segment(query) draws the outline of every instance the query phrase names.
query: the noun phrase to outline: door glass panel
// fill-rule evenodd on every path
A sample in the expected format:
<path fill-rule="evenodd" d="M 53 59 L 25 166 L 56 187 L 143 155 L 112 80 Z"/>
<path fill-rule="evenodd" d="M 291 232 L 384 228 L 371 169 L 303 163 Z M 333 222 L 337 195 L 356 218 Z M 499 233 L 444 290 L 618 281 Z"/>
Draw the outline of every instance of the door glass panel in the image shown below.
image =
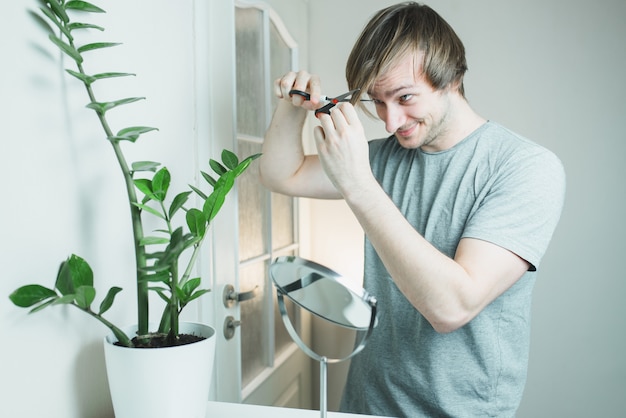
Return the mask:
<path fill-rule="evenodd" d="M 252 258 L 261 256 L 267 252 L 266 243 L 266 238 L 268 234 L 266 228 L 267 224 L 266 220 L 268 209 L 268 193 L 259 182 L 258 164 L 253 164 L 238 178 L 239 234 L 239 241 L 240 261 L 248 260 Z M 261 144 L 242 140 L 238 140 L 238 153 L 240 158 L 261 152 Z"/>
<path fill-rule="evenodd" d="M 269 316 L 266 311 L 265 294 L 265 273 L 268 269 L 267 261 L 253 264 L 240 268 L 240 285 L 242 289 L 250 290 L 256 287 L 256 296 L 252 299 L 240 304 L 241 312 L 242 330 L 245 329 L 241 336 L 242 360 L 242 383 L 244 387 L 255 377 L 268 366 L 269 335 L 266 331 L 269 327 L 265 322 Z"/>
<path fill-rule="evenodd" d="M 274 305 L 274 319 L 276 356 L 278 355 L 292 344 L 294 344 L 284 325 L 277 302 Z M 286 311 L 291 319 L 297 318 L 298 312 L 294 303 L 287 298 L 284 298 Z M 277 300 L 277 295 L 275 287 L 272 285 L 272 294 L 273 300 Z M 292 321 L 292 323 L 296 329 L 296 331 L 300 331 L 298 321 Z M 294 255 L 294 252 L 284 254 L 279 255 Z"/>
<path fill-rule="evenodd" d="M 270 79 L 273 80 L 277 79 L 291 69 L 293 50 L 287 44 L 278 31 L 275 24 L 271 22 L 270 27 Z M 272 94 L 272 106 L 276 106 L 278 99 Z"/>
<path fill-rule="evenodd" d="M 294 243 L 294 224 L 293 220 L 294 214 L 294 202 L 293 198 L 280 194 L 272 193 L 272 247 L 275 251 L 288 246 Z"/>
<path fill-rule="evenodd" d="M 260 137 L 264 135 L 266 123 L 265 102 L 265 75 L 263 69 L 264 57 L 263 38 L 262 34 L 264 25 L 263 14 L 253 8 L 245 9 L 237 8 L 236 16 L 237 104 L 237 133 Z"/>

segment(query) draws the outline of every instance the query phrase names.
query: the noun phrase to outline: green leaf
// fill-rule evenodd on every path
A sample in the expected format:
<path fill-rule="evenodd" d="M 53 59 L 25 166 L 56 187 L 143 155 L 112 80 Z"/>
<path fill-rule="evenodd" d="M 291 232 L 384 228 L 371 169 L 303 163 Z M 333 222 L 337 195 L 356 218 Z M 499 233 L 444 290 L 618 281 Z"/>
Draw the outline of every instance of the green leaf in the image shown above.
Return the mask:
<path fill-rule="evenodd" d="M 160 287 L 149 287 L 149 290 L 154 291 L 160 296 L 162 300 L 166 302 L 168 305 L 171 301 L 171 298 L 168 297 L 165 292 L 169 291 L 168 289 Z"/>
<path fill-rule="evenodd" d="M 191 185 L 189 185 L 190 188 L 204 200 L 205 200 L 209 197 L 199 189 Z"/>
<path fill-rule="evenodd" d="M 185 234 L 185 239 L 183 243 L 184 244 L 184 248 L 182 249 L 186 249 L 195 245 L 203 238 L 201 237 L 197 237 L 192 234 Z"/>
<path fill-rule="evenodd" d="M 223 164 L 228 168 L 232 170 L 232 169 L 236 168 L 239 163 L 238 157 L 232 152 L 228 150 L 224 149 L 222 152 L 221 156 Z"/>
<path fill-rule="evenodd" d="M 68 294 L 61 297 L 55 298 L 52 303 L 52 305 L 71 304 L 73 303 L 75 298 L 75 294 Z"/>
<path fill-rule="evenodd" d="M 241 174 L 247 169 L 251 162 L 251 160 L 246 159 L 233 170 L 233 172 L 235 175 L 235 177 L 237 177 Z"/>
<path fill-rule="evenodd" d="M 106 13 L 104 10 L 90 3 L 83 1 L 74 0 L 70 0 L 65 4 L 65 8 L 79 11 L 95 13 Z"/>
<path fill-rule="evenodd" d="M 211 159 L 209 162 L 210 167 L 220 176 L 224 174 L 228 171 L 224 166 L 215 160 Z"/>
<path fill-rule="evenodd" d="M 89 309 L 96 295 L 96 289 L 92 286 L 80 286 L 76 289 L 75 300 L 77 305 L 81 308 L 85 310 Z"/>
<path fill-rule="evenodd" d="M 102 31 L 106 30 L 102 27 L 94 24 L 81 23 L 77 22 L 72 22 L 74 23 L 69 23 L 66 27 L 71 31 L 79 29 L 94 29 Z"/>
<path fill-rule="evenodd" d="M 182 286 L 182 290 L 187 297 L 188 297 L 192 294 L 194 290 L 200 286 L 201 282 L 201 278 L 194 278 L 189 280 Z"/>
<path fill-rule="evenodd" d="M 69 56 L 78 64 L 82 64 L 83 60 L 82 56 L 81 56 L 77 50 L 54 35 L 49 35 L 49 39 L 61 49 L 65 53 Z"/>
<path fill-rule="evenodd" d="M 170 278 L 170 275 L 168 269 L 167 271 L 163 271 L 150 274 L 145 274 L 141 276 L 140 283 L 147 282 L 159 282 L 168 283 Z"/>
<path fill-rule="evenodd" d="M 186 218 L 187 224 L 191 233 L 199 237 L 203 237 L 206 231 L 206 227 L 207 219 L 203 212 L 197 209 L 193 208 L 187 211 Z"/>
<path fill-rule="evenodd" d="M 150 237 L 145 237 L 140 240 L 140 245 L 144 245 L 142 246 L 149 245 L 167 244 L 169 243 L 169 239 L 164 237 L 160 237 L 148 236 Z"/>
<path fill-rule="evenodd" d="M 123 105 L 132 103 L 143 99 L 144 101 L 145 97 L 134 97 L 132 98 L 126 98 L 111 102 L 93 102 L 89 103 L 86 107 L 91 109 L 97 112 L 98 114 L 103 115 L 108 111 L 116 107 Z"/>
<path fill-rule="evenodd" d="M 182 192 L 175 196 L 169 209 L 168 215 L 171 220 L 175 214 L 187 201 L 189 197 L 189 195 L 193 192 L 189 191 L 185 191 L 187 192 Z"/>
<path fill-rule="evenodd" d="M 59 28 L 63 26 L 59 19 L 55 15 L 50 8 L 46 7 L 41 7 L 39 10 L 53 23 Z M 55 31 L 51 32 L 54 33 L 54 32 Z"/>
<path fill-rule="evenodd" d="M 233 187 L 236 175 L 234 171 L 229 171 L 220 177 L 217 182 L 214 191 L 207 199 L 203 207 L 203 211 L 209 223 L 215 218 L 225 201 L 227 195 Z"/>
<path fill-rule="evenodd" d="M 148 196 L 152 196 L 153 193 L 152 188 L 152 181 L 148 179 L 136 179 L 133 181 L 136 188 L 140 190 L 143 194 Z"/>
<path fill-rule="evenodd" d="M 79 256 L 72 254 L 68 259 L 61 264 L 55 285 L 62 295 L 73 294 L 78 287 L 83 286 L 93 286 L 93 273 L 88 263 Z"/>
<path fill-rule="evenodd" d="M 236 176 L 238 176 L 244 172 L 249 166 L 252 161 L 260 157 L 262 154 L 258 153 L 251 156 L 243 160 L 233 171 L 234 171 Z"/>
<path fill-rule="evenodd" d="M 40 311 L 49 306 L 55 303 L 58 298 L 59 297 L 55 297 L 55 298 L 50 299 L 47 301 L 36 306 L 28 312 L 31 314 Z"/>
<path fill-rule="evenodd" d="M 160 259 L 163 257 L 164 253 L 163 251 L 155 251 L 157 252 L 150 253 L 146 253 L 146 257 L 148 260 L 153 259 L 159 260 Z"/>
<path fill-rule="evenodd" d="M 122 44 L 120 43 L 108 42 L 100 42 L 96 43 L 92 43 L 84 45 L 78 48 L 77 51 L 80 53 L 91 51 L 93 50 L 114 47 Z"/>
<path fill-rule="evenodd" d="M 68 69 L 66 69 L 66 72 L 78 79 L 89 87 L 92 84 L 96 81 L 102 79 L 117 77 L 134 76 L 134 74 L 126 73 L 117 73 L 113 72 L 107 73 L 102 73 L 93 75 L 89 75 L 78 72 Z M 124 137 L 119 139 L 125 139 Z"/>
<path fill-rule="evenodd" d="M 138 203 L 134 203 L 134 205 L 144 211 L 146 211 L 164 220 L 167 220 L 166 217 L 155 209 L 146 205 Z"/>
<path fill-rule="evenodd" d="M 187 303 L 192 301 L 193 300 L 198 298 L 205 294 L 209 293 L 212 291 L 209 289 L 202 289 L 195 292 L 188 298 Z"/>
<path fill-rule="evenodd" d="M 166 167 L 160 168 L 160 170 L 156 172 L 152 180 L 152 187 L 154 199 L 162 203 L 165 200 L 170 183 L 171 179 L 171 175 Z"/>
<path fill-rule="evenodd" d="M 211 291 L 208 289 L 201 289 L 196 291 L 200 284 L 201 278 L 194 278 L 185 283 L 182 287 L 178 287 L 175 289 L 178 297 L 181 308 L 187 305 L 191 301 L 200 297 L 205 294 Z"/>
<path fill-rule="evenodd" d="M 183 230 L 182 227 L 178 227 L 171 235 L 170 243 L 165 250 L 163 256 L 157 264 L 168 267 L 177 262 L 180 255 L 191 243 L 195 242 L 195 238 L 193 234 L 183 234 Z"/>
<path fill-rule="evenodd" d="M 258 153 L 251 155 L 244 160 L 248 160 L 252 161 L 257 159 L 262 156 L 262 153 Z"/>
<path fill-rule="evenodd" d="M 157 162 L 147 161 L 140 161 L 138 162 L 133 162 L 131 167 L 134 172 L 148 171 L 155 172 L 156 170 L 160 165 L 161 164 Z"/>
<path fill-rule="evenodd" d="M 205 180 L 206 181 L 213 187 L 215 186 L 216 182 L 216 180 L 211 176 L 207 173 L 203 171 L 201 171 L 201 174 Z"/>
<path fill-rule="evenodd" d="M 222 207 L 225 200 L 226 193 L 223 193 L 218 189 L 207 198 L 203 207 L 203 212 L 208 220 L 209 224 L 212 221 Z"/>
<path fill-rule="evenodd" d="M 165 263 L 163 264 L 157 264 L 149 266 L 146 266 L 139 269 L 142 273 L 147 273 L 158 272 L 158 273 L 166 271 L 169 272 L 170 266 L 169 264 Z"/>
<path fill-rule="evenodd" d="M 126 140 L 134 142 L 143 134 L 151 131 L 158 130 L 157 128 L 149 127 L 138 126 L 136 127 L 131 127 L 120 130 L 116 136 L 110 138 L 110 139 L 121 140 Z"/>
<path fill-rule="evenodd" d="M 69 22 L 69 18 L 65 10 L 61 4 L 58 0 L 48 0 L 47 3 L 49 4 L 51 9 L 57 17 L 66 23 Z"/>
<path fill-rule="evenodd" d="M 49 7 L 45 7 L 39 8 L 45 16 L 70 40 L 74 40 L 73 39 L 67 28 L 64 25 L 61 20 L 59 20 Z M 48 35 L 54 35 L 53 32 Z"/>
<path fill-rule="evenodd" d="M 226 194 L 231 190 L 234 185 L 235 178 L 237 177 L 237 173 L 234 171 L 230 171 L 221 176 L 216 183 L 214 192 L 218 189 L 223 189 L 223 193 Z"/>
<path fill-rule="evenodd" d="M 92 76 L 78 72 L 68 69 L 64 70 L 69 74 L 73 76 L 88 86 L 92 84 L 92 83 L 96 81 L 96 79 Z"/>
<path fill-rule="evenodd" d="M 187 302 L 187 300 L 189 296 L 184 294 L 184 292 L 181 288 L 177 287 L 176 286 L 175 291 L 176 295 L 178 299 L 180 305 L 184 306 Z"/>
<path fill-rule="evenodd" d="M 137 75 L 133 73 L 115 72 L 105 72 L 107 73 L 102 73 L 94 74 L 93 77 L 99 80 L 102 79 L 115 78 L 120 77 L 135 76 Z"/>
<path fill-rule="evenodd" d="M 99 315 L 101 315 L 110 309 L 113 304 L 115 298 L 117 294 L 121 291 L 122 291 L 122 288 L 118 287 L 111 287 L 108 292 L 106 296 L 101 303 L 99 309 Z"/>
<path fill-rule="evenodd" d="M 57 297 L 57 293 L 53 290 L 39 285 L 25 285 L 14 291 L 9 297 L 12 302 L 17 306 L 26 308 L 51 298 Z"/>

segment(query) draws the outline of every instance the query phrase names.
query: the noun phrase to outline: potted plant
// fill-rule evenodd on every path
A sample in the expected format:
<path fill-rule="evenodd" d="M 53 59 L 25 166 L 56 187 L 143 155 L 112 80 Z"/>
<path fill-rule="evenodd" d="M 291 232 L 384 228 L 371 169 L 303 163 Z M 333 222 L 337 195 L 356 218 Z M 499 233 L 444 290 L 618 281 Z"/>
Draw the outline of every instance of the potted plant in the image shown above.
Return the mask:
<path fill-rule="evenodd" d="M 122 360 L 122 370 L 134 369 L 133 378 L 154 374 L 147 379 L 162 385 L 167 378 L 162 375 L 167 368 L 175 372 L 198 370 L 198 363 L 182 364 L 191 357 L 187 354 L 175 354 L 176 361 L 153 360 L 157 362 L 154 366 L 139 365 L 140 358 L 155 357 L 167 352 L 185 348 L 198 351 L 201 358 L 211 358 L 204 349 L 193 348 L 200 342 L 208 340 L 214 351 L 214 329 L 201 324 L 182 325 L 179 319 L 180 312 L 192 301 L 210 291 L 201 287 L 201 278 L 192 276 L 198 255 L 211 223 L 221 208 L 237 177 L 242 174 L 259 154 L 252 155 L 240 161 L 232 151 L 222 150 L 221 161 L 209 160 L 209 166 L 215 174 L 201 173 L 210 193 L 193 186 L 171 197 L 170 190 L 171 173 L 159 163 L 151 161 L 139 161 L 128 164 L 120 145 L 125 142 L 135 143 L 142 135 L 158 129 L 145 126 L 132 126 L 113 131 L 106 116 L 109 111 L 144 99 L 137 96 L 108 102 L 98 101 L 91 86 L 103 80 L 134 75 L 129 73 L 110 72 L 89 75 L 84 66 L 84 53 L 118 45 L 118 43 L 100 42 L 77 46 L 76 35 L 85 30 L 105 30 L 101 26 L 73 20 L 74 16 L 87 16 L 91 13 L 104 13 L 102 9 L 91 3 L 74 0 L 40 0 L 39 12 L 30 13 L 49 34 L 49 39 L 75 64 L 75 68 L 65 70 L 84 85 L 89 99 L 87 107 L 94 111 L 117 160 L 123 176 L 130 209 L 136 272 L 137 306 L 137 325 L 122 329 L 103 316 L 111 308 L 122 287 L 113 286 L 109 290 L 95 309 L 96 291 L 93 272 L 87 261 L 74 253 L 61 263 L 53 287 L 31 284 L 20 287 L 10 295 L 11 302 L 20 307 L 31 308 L 31 314 L 56 305 L 67 305 L 77 308 L 104 324 L 112 332 L 105 340 L 105 354 L 108 368 L 114 352 L 129 355 L 130 359 Z M 142 381 L 117 376 L 109 369 L 108 374 L 116 416 L 140 416 L 133 412 L 123 413 L 116 398 L 117 393 L 135 400 L 137 396 L 127 394 L 132 386 L 143 386 Z M 152 291 L 164 301 L 160 322 L 152 327 L 149 321 L 149 300 Z M 179 396 L 189 395 L 192 387 L 199 387 L 202 396 L 197 405 L 206 405 L 209 386 L 175 382 L 182 377 L 177 373 L 172 384 L 182 387 L 178 392 Z M 155 218 L 162 223 L 162 227 L 147 234 L 144 225 L 145 216 Z M 134 400 L 143 416 L 149 416 L 147 401 Z M 183 412 L 179 409 L 171 412 L 177 416 L 204 416 L 203 412 Z M 169 416 L 165 412 L 161 397 L 155 409 L 159 416 Z M 187 207 L 193 193 L 202 204 L 198 207 Z M 211 361 L 201 371 L 209 382 Z M 119 390 L 112 387 L 118 381 L 126 385 Z M 185 222 L 179 225 L 174 221 L 184 214 Z M 178 406 L 189 400 L 176 399 Z M 157 350 L 143 349 L 161 347 Z M 157 397 L 163 394 L 157 390 Z"/>

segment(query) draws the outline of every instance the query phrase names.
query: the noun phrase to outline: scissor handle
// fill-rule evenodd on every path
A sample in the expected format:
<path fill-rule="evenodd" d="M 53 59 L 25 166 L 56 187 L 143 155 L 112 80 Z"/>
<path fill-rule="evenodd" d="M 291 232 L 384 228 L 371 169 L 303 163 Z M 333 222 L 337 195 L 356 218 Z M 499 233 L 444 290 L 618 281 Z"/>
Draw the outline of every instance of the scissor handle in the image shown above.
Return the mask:
<path fill-rule="evenodd" d="M 294 95 L 299 95 L 303 97 L 305 101 L 308 100 L 310 100 L 310 94 L 301 90 L 293 89 L 289 91 L 289 95 L 290 97 Z"/>
<path fill-rule="evenodd" d="M 321 113 L 324 113 L 330 115 L 330 110 L 337 104 L 335 103 L 331 102 L 320 108 L 316 109 L 314 113 L 316 117 Z"/>
<path fill-rule="evenodd" d="M 316 117 L 319 113 L 323 113 L 330 114 L 330 109 L 337 103 L 331 101 L 331 102 L 320 108 L 315 110 L 315 115 Z M 310 94 L 301 90 L 293 89 L 289 91 L 289 96 L 298 95 L 302 96 L 305 100 L 310 100 Z"/>

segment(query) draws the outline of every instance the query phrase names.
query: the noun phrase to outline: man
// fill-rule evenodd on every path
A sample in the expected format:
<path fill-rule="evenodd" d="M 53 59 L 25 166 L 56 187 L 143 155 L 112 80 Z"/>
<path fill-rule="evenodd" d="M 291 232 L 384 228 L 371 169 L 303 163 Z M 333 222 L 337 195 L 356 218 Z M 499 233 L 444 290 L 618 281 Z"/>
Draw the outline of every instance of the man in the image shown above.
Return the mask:
<path fill-rule="evenodd" d="M 387 416 L 420 417 L 513 416 L 521 399 L 527 371 L 531 296 L 537 268 L 558 221 L 564 200 L 565 178 L 561 163 L 550 151 L 474 113 L 464 96 L 463 77 L 467 68 L 464 47 L 450 26 L 428 6 L 407 2 L 381 10 L 368 23 L 350 54 L 346 71 L 348 86 L 373 99 L 377 114 L 392 137 L 368 142 L 352 103 L 340 103 L 329 114 L 319 114 L 320 125 L 313 130 L 318 155 L 304 155 L 301 134 L 307 111 L 320 107 L 320 78 L 305 72 L 289 73 L 275 83 L 275 93 L 281 99 L 266 135 L 260 166 L 262 181 L 272 190 L 286 194 L 318 198 L 344 198 L 366 234 L 364 287 L 378 299 L 379 322 L 364 351 L 352 360 L 342 404 L 342 411 Z M 292 88 L 310 92 L 310 101 L 288 93 Z"/>

